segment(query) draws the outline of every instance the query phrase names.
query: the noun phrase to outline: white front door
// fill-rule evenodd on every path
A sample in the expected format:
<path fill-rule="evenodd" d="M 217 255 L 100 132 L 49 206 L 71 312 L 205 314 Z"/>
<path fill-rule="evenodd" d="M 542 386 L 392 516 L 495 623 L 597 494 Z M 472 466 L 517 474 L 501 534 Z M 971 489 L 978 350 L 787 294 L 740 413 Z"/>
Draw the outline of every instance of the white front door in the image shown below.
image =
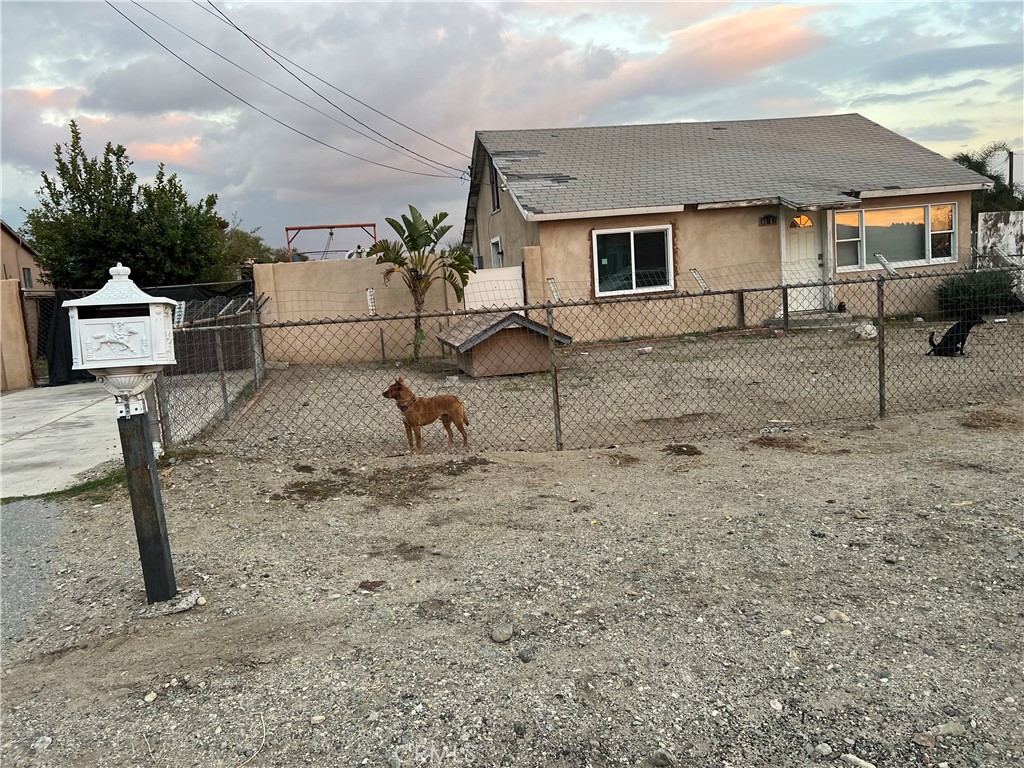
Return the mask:
<path fill-rule="evenodd" d="M 783 261 L 783 273 L 784 283 L 788 285 L 812 282 L 820 282 L 823 278 L 823 250 L 821 232 L 821 216 L 819 212 L 807 212 L 801 213 L 789 211 L 784 220 L 786 231 Z M 824 287 L 789 289 L 789 308 L 790 312 L 820 310 L 824 308 Z"/>

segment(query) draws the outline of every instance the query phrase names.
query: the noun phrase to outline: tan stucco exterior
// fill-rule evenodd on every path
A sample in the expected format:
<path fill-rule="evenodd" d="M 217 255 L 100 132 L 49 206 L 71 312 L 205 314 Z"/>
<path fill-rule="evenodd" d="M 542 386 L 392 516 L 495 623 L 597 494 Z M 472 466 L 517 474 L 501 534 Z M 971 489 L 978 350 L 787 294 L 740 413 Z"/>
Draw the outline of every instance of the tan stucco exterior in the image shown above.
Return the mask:
<path fill-rule="evenodd" d="M 18 281 L 13 279 L 0 280 L 0 391 L 18 390 L 34 386 L 34 371 L 29 353 L 21 302 L 21 289 Z"/>
<path fill-rule="evenodd" d="M 690 270 L 696 269 L 711 291 L 778 286 L 788 281 L 783 266 L 789 220 L 801 213 L 777 204 L 700 210 L 693 205 L 677 212 L 536 222 L 540 242 L 522 248 L 528 302 L 594 300 L 593 234 L 595 230 L 672 225 L 674 292 L 701 294 L 704 288 Z M 653 293 L 647 300 L 560 310 L 559 330 L 573 336 L 577 341 L 670 335 L 736 326 L 739 317 L 736 296 L 703 296 L 686 301 L 664 302 Z M 945 272 L 969 265 L 971 256 L 971 192 L 867 198 L 859 208 L 865 210 L 948 203 L 957 205 L 958 262 L 910 267 L 914 273 Z M 823 266 L 816 279 L 835 280 L 872 278 L 885 273 L 881 268 L 837 272 L 833 241 L 834 219 L 831 210 L 811 213 L 818 223 L 817 243 Z M 865 314 L 874 313 L 875 287 L 871 284 L 825 289 L 824 306 L 832 309 L 842 300 L 851 310 L 862 307 Z M 748 326 L 761 324 L 782 312 L 780 291 L 744 293 L 744 319 Z M 894 294 L 888 309 L 891 313 L 926 312 L 935 308 L 932 294 L 915 296 Z M 548 279 L 555 279 L 559 295 L 552 294 Z M 501 230 L 479 228 L 490 237 Z M 489 195 L 480 194 L 482 203 L 489 206 Z M 766 223 L 765 217 L 775 217 L 774 223 Z M 516 232 L 528 231 L 520 223 Z"/>
<path fill-rule="evenodd" d="M 412 298 L 401 278 L 395 275 L 385 287 L 383 280 L 384 267 L 369 259 L 286 263 L 256 264 L 253 270 L 256 294 L 268 298 L 261 315 L 261 322 L 272 323 L 362 317 L 370 316 L 366 288 L 373 288 L 376 314 L 381 316 L 412 313 Z M 269 363 L 310 364 L 336 364 L 401 359 L 410 355 L 415 323 L 411 320 L 325 325 L 321 334 L 311 333 L 308 328 L 270 328 L 264 330 L 264 354 Z M 448 283 L 439 280 L 429 291 L 424 311 L 437 312 L 459 306 Z M 423 322 L 427 339 L 420 352 L 425 356 L 441 355 L 436 336 L 439 330 L 437 318 Z"/>
<path fill-rule="evenodd" d="M 0 263 L 2 263 L 2 280 L 17 280 L 24 289 L 47 289 L 51 287 L 42 280 L 41 271 L 35 260 L 35 253 L 5 222 L 0 229 Z M 30 282 L 26 285 L 25 274 L 26 268 L 30 276 Z"/>
<path fill-rule="evenodd" d="M 539 225 L 535 222 L 528 222 L 509 193 L 498 188 L 499 208 L 496 212 L 492 205 L 492 191 L 490 177 L 490 159 L 486 157 L 486 163 L 478 201 L 476 224 L 472 246 L 473 252 L 482 257 L 484 268 L 492 268 L 497 266 L 510 267 L 523 264 L 522 248 L 539 245 Z M 492 253 L 491 242 L 495 237 L 500 238 L 500 243 L 503 254 L 502 265 L 492 263 Z"/>

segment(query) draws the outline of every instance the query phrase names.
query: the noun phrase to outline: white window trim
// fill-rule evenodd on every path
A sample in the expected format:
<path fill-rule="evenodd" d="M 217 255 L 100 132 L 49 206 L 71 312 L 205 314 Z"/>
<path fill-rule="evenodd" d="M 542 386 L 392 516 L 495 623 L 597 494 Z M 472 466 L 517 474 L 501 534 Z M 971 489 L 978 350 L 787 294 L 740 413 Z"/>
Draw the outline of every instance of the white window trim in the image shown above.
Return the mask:
<path fill-rule="evenodd" d="M 950 264 L 959 262 L 958 241 L 958 208 L 957 203 L 949 201 L 914 205 L 904 205 L 875 208 L 846 210 L 839 212 L 832 216 L 829 246 L 835 251 L 836 274 L 847 273 L 881 271 L 885 269 L 881 264 L 867 264 L 864 213 L 868 211 L 899 210 L 924 208 L 926 259 L 920 260 L 891 262 L 896 269 L 943 264 Z M 854 266 L 838 266 L 838 242 L 855 242 L 852 238 L 845 238 L 841 241 L 837 237 L 836 231 L 838 213 L 857 213 L 858 217 L 858 264 Z M 932 243 L 931 214 L 931 206 L 951 206 L 953 230 L 938 230 L 937 233 L 951 232 L 952 255 L 948 258 L 931 258 Z"/>
<path fill-rule="evenodd" d="M 503 251 L 500 236 L 491 239 L 490 241 L 491 247 L 490 258 L 492 268 L 503 268 Z M 496 244 L 497 248 L 494 247 Z"/>
<path fill-rule="evenodd" d="M 674 265 L 674 242 L 672 224 L 665 225 L 594 230 L 592 234 L 592 271 L 596 297 L 606 297 L 664 292 L 673 290 L 675 284 Z M 597 238 L 601 235 L 628 233 L 660 231 L 666 233 L 667 249 L 667 286 L 656 286 L 617 291 L 601 291 L 597 262 L 598 256 Z M 631 268 L 635 277 L 635 256 L 631 246 Z"/>

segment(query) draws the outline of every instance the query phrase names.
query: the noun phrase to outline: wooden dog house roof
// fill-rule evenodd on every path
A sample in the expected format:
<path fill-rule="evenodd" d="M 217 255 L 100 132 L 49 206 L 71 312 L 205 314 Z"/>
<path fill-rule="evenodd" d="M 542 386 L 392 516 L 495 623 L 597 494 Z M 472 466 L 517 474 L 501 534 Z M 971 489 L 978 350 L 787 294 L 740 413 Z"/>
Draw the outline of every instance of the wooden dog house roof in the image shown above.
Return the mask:
<path fill-rule="evenodd" d="M 520 327 L 547 337 L 548 331 L 546 326 L 517 313 L 512 312 L 503 314 L 494 314 L 490 313 L 467 316 L 460 322 L 438 335 L 438 340 L 441 344 L 451 348 L 460 353 L 466 352 L 481 342 L 504 329 Z M 553 330 L 555 343 L 570 344 L 573 338 L 563 333 Z"/>

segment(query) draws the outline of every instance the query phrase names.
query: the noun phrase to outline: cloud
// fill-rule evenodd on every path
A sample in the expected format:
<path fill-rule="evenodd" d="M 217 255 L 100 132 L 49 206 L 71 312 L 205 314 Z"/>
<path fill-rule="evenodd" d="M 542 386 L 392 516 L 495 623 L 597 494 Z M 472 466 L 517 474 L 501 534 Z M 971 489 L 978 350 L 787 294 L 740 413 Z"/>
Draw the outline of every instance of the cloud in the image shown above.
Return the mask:
<path fill-rule="evenodd" d="M 978 129 L 967 121 L 961 120 L 952 120 L 942 123 L 928 124 L 905 130 L 905 135 L 915 141 L 920 142 L 942 142 L 965 141 L 976 138 L 979 134 Z"/>
<path fill-rule="evenodd" d="M 1024 47 L 1019 43 L 991 43 L 987 44 L 949 48 L 945 47 L 911 53 L 883 61 L 870 69 L 869 74 L 872 78 L 885 82 L 909 82 L 922 77 L 937 77 L 965 71 L 978 71 L 1009 67 L 1019 67 L 1024 59 Z"/>
<path fill-rule="evenodd" d="M 460 169 L 467 166 L 474 130 L 687 120 L 745 119 L 864 110 L 869 118 L 923 141 L 933 135 L 975 143 L 1019 134 L 1020 67 L 987 67 L 910 88 L 873 71 L 941 71 L 928 54 L 950 45 L 958 64 L 1006 59 L 1005 48 L 1020 39 L 1019 6 L 1011 3 L 818 5 L 729 3 L 264 3 L 218 4 L 240 27 L 328 82 L 457 151 L 450 151 L 386 119 L 322 82 L 301 74 L 321 95 L 406 147 Z M 161 161 L 181 177 L 191 198 L 217 192 L 222 216 L 237 210 L 247 227 L 260 226 L 269 243 L 282 244 L 285 225 L 383 220 L 415 205 L 424 211 L 446 210 L 461 230 L 468 186 L 463 182 L 413 176 L 355 160 L 300 136 L 234 100 L 166 53 L 103 3 L 0 3 L 5 33 L 3 52 L 3 214 L 24 203 L 24 179 L 53 167 L 53 144 L 68 141 L 67 120 L 77 118 L 89 154 L 100 154 L 106 141 L 126 145 L 143 182 Z M 376 162 L 421 171 L 422 165 L 359 136 L 247 76 L 132 4 L 117 7 L 185 59 L 283 122 L 323 142 Z M 187 3 L 143 4 L 223 55 L 342 121 L 348 119 L 274 63 L 252 43 L 205 7 Z M 973 106 L 955 111 L 965 96 Z"/>
<path fill-rule="evenodd" d="M 728 18 L 716 19 L 674 31 L 669 36 L 669 49 L 663 56 L 626 63 L 616 75 L 614 85 L 606 95 L 619 98 L 630 98 L 630 94 L 666 94 L 698 91 L 743 82 L 756 76 L 762 71 L 802 57 L 824 45 L 825 38 L 801 22 L 817 10 L 810 6 L 772 6 L 736 14 Z"/>
<path fill-rule="evenodd" d="M 159 115 L 167 112 L 186 111 L 212 113 L 236 106 L 239 102 L 229 94 L 178 62 L 163 56 L 154 55 L 102 74 L 94 80 L 88 94 L 81 102 L 82 109 L 139 115 Z M 238 90 L 251 91 L 253 87 L 234 78 Z"/>
<path fill-rule="evenodd" d="M 978 77 L 967 82 L 941 87 L 914 91 L 903 93 L 874 92 L 856 99 L 850 103 L 851 107 L 858 108 L 865 106 L 879 104 L 895 104 L 913 102 L 929 99 L 942 95 L 951 94 L 956 94 L 982 86 L 989 86 L 990 82 Z"/>

